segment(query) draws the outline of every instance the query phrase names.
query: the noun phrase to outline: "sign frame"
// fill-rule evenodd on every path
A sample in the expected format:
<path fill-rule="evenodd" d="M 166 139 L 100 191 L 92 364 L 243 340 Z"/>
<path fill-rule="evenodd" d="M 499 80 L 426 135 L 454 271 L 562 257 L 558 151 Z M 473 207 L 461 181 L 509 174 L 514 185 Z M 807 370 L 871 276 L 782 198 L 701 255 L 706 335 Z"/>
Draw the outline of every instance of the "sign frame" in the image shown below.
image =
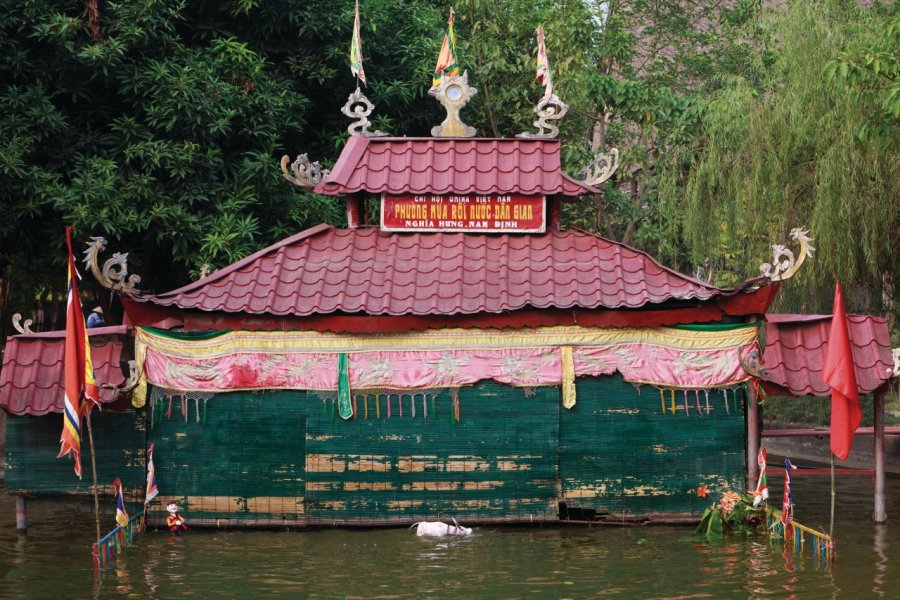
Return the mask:
<path fill-rule="evenodd" d="M 404 233 L 432 233 L 436 232 L 457 233 L 497 233 L 501 234 L 538 233 L 547 233 L 547 195 L 531 195 L 518 193 L 502 194 L 435 194 L 431 193 L 419 194 L 408 193 L 404 194 L 390 194 L 382 191 L 380 200 L 379 215 L 379 226 L 382 231 Z M 385 209 L 387 197 L 408 197 L 422 196 L 439 197 L 445 198 L 466 196 L 471 200 L 477 197 L 517 196 L 533 199 L 540 198 L 540 226 L 535 228 L 520 229 L 514 228 L 496 228 L 492 227 L 482 228 L 456 227 L 447 228 L 435 227 L 427 227 L 419 228 L 386 226 L 385 221 Z"/>

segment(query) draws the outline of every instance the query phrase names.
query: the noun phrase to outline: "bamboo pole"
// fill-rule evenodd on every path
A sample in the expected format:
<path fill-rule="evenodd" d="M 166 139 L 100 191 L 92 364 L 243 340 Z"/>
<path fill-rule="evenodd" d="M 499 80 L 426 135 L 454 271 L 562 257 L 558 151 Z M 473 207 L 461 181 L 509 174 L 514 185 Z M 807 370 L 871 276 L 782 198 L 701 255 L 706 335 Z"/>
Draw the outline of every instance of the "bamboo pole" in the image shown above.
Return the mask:
<path fill-rule="evenodd" d="M 886 522 L 885 490 L 885 448 L 884 405 L 884 388 L 876 391 L 874 395 L 874 472 L 874 506 L 873 519 L 876 524 L 882 524 Z"/>
<path fill-rule="evenodd" d="M 747 403 L 747 427 L 746 450 L 747 472 L 746 470 L 747 482 L 747 489 L 752 489 L 759 476 L 759 467 L 757 462 L 757 458 L 760 447 L 760 421 L 758 397 L 753 386 L 748 386 Z"/>
<path fill-rule="evenodd" d="M 835 489 L 835 474 L 834 455 L 832 451 L 830 456 L 831 478 L 831 492 L 830 515 L 829 537 L 833 539 L 834 535 L 833 529 L 834 525 L 835 505 L 835 498 L 836 494 Z"/>
<path fill-rule="evenodd" d="M 99 545 L 101 537 L 99 507 L 99 501 L 95 449 L 91 423 L 91 417 L 92 407 L 89 405 L 86 412 L 86 419 L 91 455 L 93 482 L 93 492 L 95 508 L 96 538 Z"/>

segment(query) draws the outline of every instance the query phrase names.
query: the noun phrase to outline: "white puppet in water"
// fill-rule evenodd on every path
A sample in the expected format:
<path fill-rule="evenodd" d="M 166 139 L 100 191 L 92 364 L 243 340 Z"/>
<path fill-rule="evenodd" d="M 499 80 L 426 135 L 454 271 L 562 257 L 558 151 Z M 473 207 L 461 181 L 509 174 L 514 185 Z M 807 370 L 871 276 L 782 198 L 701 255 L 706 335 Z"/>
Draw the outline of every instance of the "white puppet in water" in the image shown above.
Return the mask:
<path fill-rule="evenodd" d="M 452 517 L 453 525 L 441 522 L 422 522 L 414 523 L 410 528 L 416 527 L 417 536 L 443 537 L 448 536 L 467 536 L 472 534 L 472 529 L 462 526 Z"/>

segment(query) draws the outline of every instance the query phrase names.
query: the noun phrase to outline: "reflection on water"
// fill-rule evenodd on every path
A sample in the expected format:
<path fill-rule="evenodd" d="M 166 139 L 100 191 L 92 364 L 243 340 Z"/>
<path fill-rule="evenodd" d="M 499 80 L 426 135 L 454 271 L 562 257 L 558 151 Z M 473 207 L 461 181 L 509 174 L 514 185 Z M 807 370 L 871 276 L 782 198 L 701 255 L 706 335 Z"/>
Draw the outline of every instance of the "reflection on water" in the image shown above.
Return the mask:
<path fill-rule="evenodd" d="M 118 563 L 95 577 L 89 550 L 94 530 L 89 501 L 29 501 L 29 535 L 20 537 L 15 531 L 14 500 L 0 490 L 0 599 L 127 598 L 405 598 L 582 598 L 586 597 L 697 598 L 773 597 L 778 598 L 897 598 L 900 585 L 900 557 L 890 549 L 900 547 L 899 529 L 871 524 L 871 483 L 863 477 L 839 480 L 839 514 L 836 520 L 837 561 L 833 569 L 821 571 L 811 553 L 799 557 L 762 537 L 734 538 L 712 542 L 702 541 L 686 528 L 631 528 L 587 527 L 521 528 L 480 527 L 472 537 L 435 539 L 419 538 L 405 528 L 373 530 L 323 530 L 300 532 L 196 531 L 175 539 L 160 531 L 141 536 L 137 547 L 126 549 Z M 815 528 L 828 524 L 828 478 L 795 478 L 796 519 Z M 900 519 L 900 479 L 888 481 L 888 518 Z M 102 529 L 112 529 L 114 516 L 111 503 Z"/>

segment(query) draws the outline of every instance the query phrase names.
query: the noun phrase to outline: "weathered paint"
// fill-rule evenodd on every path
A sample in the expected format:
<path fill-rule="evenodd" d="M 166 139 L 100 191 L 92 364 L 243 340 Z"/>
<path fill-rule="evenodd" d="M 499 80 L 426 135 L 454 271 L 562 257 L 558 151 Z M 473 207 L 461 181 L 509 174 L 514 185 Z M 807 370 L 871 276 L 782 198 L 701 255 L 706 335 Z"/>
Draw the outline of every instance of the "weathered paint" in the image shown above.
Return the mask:
<path fill-rule="evenodd" d="M 346 520 L 432 518 L 438 515 L 457 517 L 535 515 L 549 517 L 556 516 L 556 440 L 558 436 L 559 397 L 557 388 L 540 388 L 530 397 L 521 389 L 488 382 L 460 390 L 460 423 L 452 417 L 452 395 L 445 391 L 429 402 L 427 418 L 422 408 L 423 395 L 416 394 L 417 412 L 413 418 L 409 395 L 402 395 L 403 414 L 401 418 L 396 396 L 392 396 L 391 418 L 387 418 L 385 395 L 379 396 L 381 408 L 374 410 L 374 396 L 369 396 L 369 416 L 366 420 L 363 396 L 357 397 L 357 417 L 350 421 L 334 420 L 333 410 L 321 400 L 311 401 L 307 426 L 307 515 L 312 519 Z M 346 494 L 348 483 L 354 494 Z"/>

